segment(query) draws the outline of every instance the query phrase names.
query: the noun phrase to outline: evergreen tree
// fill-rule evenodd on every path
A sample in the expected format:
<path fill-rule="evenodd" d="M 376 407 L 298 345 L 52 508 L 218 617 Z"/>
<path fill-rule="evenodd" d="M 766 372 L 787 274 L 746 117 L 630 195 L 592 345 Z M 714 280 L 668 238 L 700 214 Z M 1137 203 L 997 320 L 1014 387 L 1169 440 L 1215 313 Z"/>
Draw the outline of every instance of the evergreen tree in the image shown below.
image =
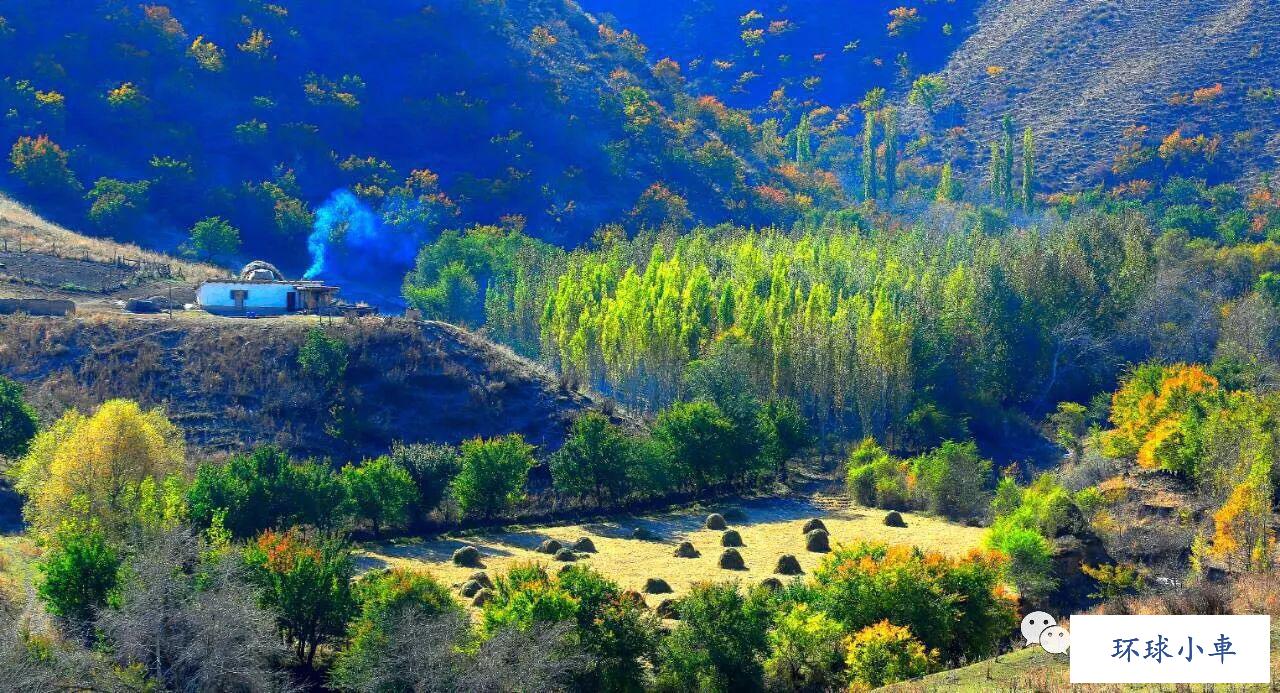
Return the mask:
<path fill-rule="evenodd" d="M 877 195 L 877 173 L 876 150 L 874 138 L 875 118 L 875 113 L 868 111 L 865 117 L 863 136 L 862 165 L 861 169 L 863 188 L 863 199 L 867 201 L 874 200 Z"/>
<path fill-rule="evenodd" d="M 1027 127 L 1023 134 L 1023 168 L 1022 191 L 1022 200 L 1025 212 L 1030 213 L 1034 206 L 1034 165 L 1035 153 L 1034 136 L 1031 128 Z"/>
<path fill-rule="evenodd" d="M 1014 142 L 1014 126 L 1011 117 L 1006 115 L 1002 122 L 1003 139 L 1002 146 L 1002 159 L 1001 166 L 1002 172 L 1000 197 L 1006 207 L 1011 207 L 1014 201 L 1013 190 Z"/>
<path fill-rule="evenodd" d="M 993 202 L 1001 200 L 1001 192 L 1004 188 L 1003 173 L 1003 161 L 1004 157 L 1000 140 L 996 139 L 990 143 L 989 183 L 989 191 L 990 197 Z"/>
<path fill-rule="evenodd" d="M 898 156 L 897 147 L 897 115 L 895 109 L 890 107 L 885 109 L 883 116 L 884 121 L 883 125 L 885 145 L 884 170 L 884 194 L 887 203 L 892 204 L 893 199 L 896 192 L 896 169 Z"/>
<path fill-rule="evenodd" d="M 953 176 L 953 164 L 949 161 L 943 165 L 940 176 L 939 182 L 935 196 L 935 200 L 939 202 L 946 202 L 958 200 L 957 185 Z"/>

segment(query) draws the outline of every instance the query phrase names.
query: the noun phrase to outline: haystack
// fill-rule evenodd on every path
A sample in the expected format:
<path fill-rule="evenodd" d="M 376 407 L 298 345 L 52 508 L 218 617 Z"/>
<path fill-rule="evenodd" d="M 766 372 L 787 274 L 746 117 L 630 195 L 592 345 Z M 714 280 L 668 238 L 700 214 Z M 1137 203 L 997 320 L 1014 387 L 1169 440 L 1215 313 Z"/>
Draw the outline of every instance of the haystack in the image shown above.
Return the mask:
<path fill-rule="evenodd" d="M 806 550 L 813 552 L 825 553 L 830 551 L 830 547 L 829 534 L 823 529 L 815 529 L 805 534 L 806 542 Z"/>
<path fill-rule="evenodd" d="M 721 544 L 725 547 L 741 547 L 745 545 L 739 532 L 735 530 L 726 530 L 721 537 Z"/>
<path fill-rule="evenodd" d="M 779 557 L 774 572 L 783 575 L 799 575 L 804 573 L 795 555 L 785 554 Z"/>
<path fill-rule="evenodd" d="M 710 530 L 717 530 L 717 531 L 726 529 L 727 525 L 723 516 L 717 513 L 713 513 L 708 515 L 705 522 L 705 527 Z"/>
<path fill-rule="evenodd" d="M 677 547 L 673 553 L 673 556 L 679 558 L 696 558 L 700 556 L 700 554 L 692 544 L 690 541 L 682 541 Z"/>
<path fill-rule="evenodd" d="M 734 570 L 743 570 L 746 568 L 745 563 L 740 553 L 734 548 L 727 548 L 721 555 L 719 559 L 718 564 L 721 569 Z"/>
<path fill-rule="evenodd" d="M 452 555 L 452 561 L 455 565 L 463 567 L 481 567 L 480 557 L 480 553 L 476 547 L 468 545 L 456 550 Z"/>

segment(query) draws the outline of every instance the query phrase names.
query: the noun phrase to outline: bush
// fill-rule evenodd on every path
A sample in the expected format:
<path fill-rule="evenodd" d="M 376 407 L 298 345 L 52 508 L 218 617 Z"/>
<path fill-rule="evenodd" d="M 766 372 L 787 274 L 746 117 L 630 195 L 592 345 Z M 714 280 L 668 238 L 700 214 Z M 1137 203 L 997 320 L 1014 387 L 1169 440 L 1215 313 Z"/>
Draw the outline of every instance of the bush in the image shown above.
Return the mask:
<path fill-rule="evenodd" d="M 890 455 L 871 438 L 866 438 L 850 451 L 846 464 L 847 468 L 846 486 L 851 497 L 861 505 L 891 509 L 907 509 L 907 481 L 903 463 Z"/>
<path fill-rule="evenodd" d="M 426 619 L 445 614 L 462 614 L 462 608 L 445 587 L 428 574 L 405 569 L 398 568 L 366 574 L 358 581 L 353 590 L 354 599 L 359 606 L 359 613 L 351 624 L 349 644 L 338 654 L 332 672 L 332 681 L 339 688 L 350 690 L 363 690 L 364 683 L 375 678 L 381 653 L 389 644 L 394 626 L 408 615 L 418 619 Z"/>
<path fill-rule="evenodd" d="M 850 547 L 839 546 L 814 570 L 811 601 L 850 631 L 856 631 L 883 620 L 911 628 L 930 649 L 937 649 L 952 659 L 977 658 L 989 655 L 1015 624 L 1014 604 L 1000 587 L 1004 560 L 998 553 L 974 552 L 963 558 L 954 559 L 904 546 L 864 543 Z"/>
<path fill-rule="evenodd" d="M 702 583 L 694 586 L 688 595 L 681 599 L 679 607 L 680 624 L 658 647 L 657 682 L 660 690 L 681 691 L 694 689 L 727 691 L 760 689 L 763 656 L 768 650 L 768 633 L 771 617 L 766 589 L 743 595 L 733 583 Z"/>
<path fill-rule="evenodd" d="M 384 456 L 371 460 L 367 460 L 356 466 L 348 464 L 341 470 L 341 478 L 348 500 L 355 512 L 356 517 L 370 522 L 375 537 L 380 537 L 383 526 L 397 525 L 407 518 L 409 508 L 417 494 L 416 488 L 407 471 L 393 462 L 390 458 Z"/>
<path fill-rule="evenodd" d="M 321 327 L 313 327 L 308 332 L 298 354 L 298 362 L 302 375 L 328 388 L 333 388 L 344 378 L 348 364 L 347 344 L 338 337 L 329 337 Z"/>
<path fill-rule="evenodd" d="M 933 512 L 954 519 L 975 519 L 984 516 L 988 505 L 988 494 L 986 489 L 991 479 L 992 462 L 980 457 L 974 442 L 960 443 L 948 440 L 942 446 L 913 460 L 912 469 L 916 479 L 917 491 L 922 497 L 926 506 Z"/>
<path fill-rule="evenodd" d="M 118 584 L 121 560 L 116 551 L 108 543 L 104 534 L 96 529 L 80 529 L 68 526 L 58 532 L 55 544 L 43 561 L 38 564 L 40 575 L 37 585 L 37 593 L 52 614 L 77 624 L 87 623 L 97 610 L 105 605 Z"/>
<path fill-rule="evenodd" d="M 527 631 L 536 624 L 552 624 L 576 618 L 580 602 L 552 580 L 544 568 L 534 563 L 517 563 L 504 575 L 496 577 L 493 596 L 483 607 L 482 619 L 485 630 L 490 633 L 502 628 L 514 628 Z"/>
<path fill-rule="evenodd" d="M 526 444 L 519 434 L 510 434 L 502 437 L 485 440 L 478 438 L 465 442 L 461 449 L 461 466 L 459 474 L 452 481 L 451 490 L 462 512 L 468 515 L 478 515 L 488 519 L 507 510 L 515 503 L 523 498 L 528 471 L 534 466 L 533 446 Z"/>
<path fill-rule="evenodd" d="M 38 431 L 38 420 L 34 411 L 23 399 L 24 390 L 22 386 L 0 375 L 0 458 L 17 458 L 26 454 L 30 443 Z"/>
<path fill-rule="evenodd" d="M 929 671 L 933 658 L 921 643 L 913 637 L 910 628 L 895 625 L 886 620 L 861 629 L 848 640 L 846 662 L 855 690 L 868 690 L 921 676 Z"/>
<path fill-rule="evenodd" d="M 241 241 L 239 230 L 226 221 L 219 217 L 210 217 L 201 220 L 194 224 L 190 231 L 189 243 L 191 252 L 201 259 L 214 260 L 234 255 L 239 252 Z"/>
<path fill-rule="evenodd" d="M 831 690 L 838 681 L 841 662 L 840 648 L 843 631 L 839 624 L 824 613 L 813 609 L 808 604 L 793 604 L 779 619 L 769 634 L 769 655 L 764 664 L 764 671 L 771 690 Z"/>
<path fill-rule="evenodd" d="M 642 601 L 627 598 L 617 584 L 588 567 L 575 566 L 560 573 L 555 580 L 561 589 L 578 601 L 576 619 L 580 640 L 590 662 L 579 683 L 580 690 L 642 691 L 646 663 L 651 662 L 655 654 L 659 637 L 658 620 Z"/>
<path fill-rule="evenodd" d="M 1025 600 L 1034 602 L 1043 598 L 1053 591 L 1058 583 L 1053 575 L 1052 544 L 1037 530 L 1018 526 L 1009 520 L 1002 520 L 993 525 L 986 540 L 987 546 L 1009 556 L 1007 574 Z"/>

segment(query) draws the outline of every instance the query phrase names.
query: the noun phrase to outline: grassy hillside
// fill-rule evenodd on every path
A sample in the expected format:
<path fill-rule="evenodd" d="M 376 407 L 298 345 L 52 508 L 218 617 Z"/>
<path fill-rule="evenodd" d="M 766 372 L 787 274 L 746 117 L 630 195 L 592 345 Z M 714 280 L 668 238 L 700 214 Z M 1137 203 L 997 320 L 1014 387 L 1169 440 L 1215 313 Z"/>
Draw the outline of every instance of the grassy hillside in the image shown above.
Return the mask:
<path fill-rule="evenodd" d="M 1051 186 L 1085 186 L 1101 180 L 1161 177 L 1152 169 L 1130 176 L 1129 165 L 1112 166 L 1123 148 L 1144 147 L 1148 158 L 1157 159 L 1157 148 L 1176 130 L 1186 139 L 1202 135 L 1218 142 L 1212 155 L 1204 156 L 1191 145 L 1172 141 L 1174 157 L 1203 158 L 1200 174 L 1222 179 L 1269 170 L 1280 151 L 1275 129 L 1280 120 L 1275 93 L 1280 57 L 1280 9 L 1274 2 L 1183 0 L 1169 3 L 1073 2 L 1054 0 L 994 0 L 983 5 L 975 32 L 956 50 L 942 74 L 959 107 L 946 122 L 964 126 L 977 144 L 977 157 L 983 157 L 982 144 L 994 137 L 1001 117 L 1008 113 L 1020 127 L 1029 126 L 1040 140 L 1038 149 L 1041 180 Z"/>
<path fill-rule="evenodd" d="M 348 459 L 385 452 L 391 442 L 459 442 L 469 437 L 521 432 L 531 443 L 555 449 L 576 412 L 598 405 L 586 396 L 560 390 L 554 377 L 509 352 L 460 329 L 440 323 L 419 324 L 372 319 L 323 327 L 326 333 L 345 342 L 348 366 L 343 377 L 331 388 L 300 372 L 297 352 L 313 322 L 304 318 L 237 322 L 194 313 L 178 319 L 98 316 L 87 320 L 0 318 L 0 373 L 26 384 L 29 399 L 49 421 L 71 406 L 85 411 L 110 398 L 127 397 L 149 406 L 164 406 L 187 435 L 189 445 L 206 454 L 269 443 L 279 444 L 297 455 Z"/>

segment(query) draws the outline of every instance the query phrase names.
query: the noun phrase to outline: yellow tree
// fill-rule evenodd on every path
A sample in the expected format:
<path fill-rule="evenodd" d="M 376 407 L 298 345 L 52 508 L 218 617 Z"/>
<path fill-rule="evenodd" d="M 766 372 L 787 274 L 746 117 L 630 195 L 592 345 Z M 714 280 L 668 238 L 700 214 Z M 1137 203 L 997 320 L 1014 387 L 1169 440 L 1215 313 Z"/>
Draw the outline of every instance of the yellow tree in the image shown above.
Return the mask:
<path fill-rule="evenodd" d="M 23 514 L 38 535 L 50 537 L 65 520 L 77 519 L 87 522 L 96 521 L 110 533 L 118 533 L 126 526 L 127 518 L 140 502 L 140 490 L 146 480 L 161 481 L 172 474 L 183 472 L 184 446 L 180 430 L 158 409 L 144 410 L 131 400 L 112 400 L 105 403 L 91 416 L 86 417 L 73 410 L 34 440 L 29 453 L 14 470 L 16 488 L 28 498 Z"/>

